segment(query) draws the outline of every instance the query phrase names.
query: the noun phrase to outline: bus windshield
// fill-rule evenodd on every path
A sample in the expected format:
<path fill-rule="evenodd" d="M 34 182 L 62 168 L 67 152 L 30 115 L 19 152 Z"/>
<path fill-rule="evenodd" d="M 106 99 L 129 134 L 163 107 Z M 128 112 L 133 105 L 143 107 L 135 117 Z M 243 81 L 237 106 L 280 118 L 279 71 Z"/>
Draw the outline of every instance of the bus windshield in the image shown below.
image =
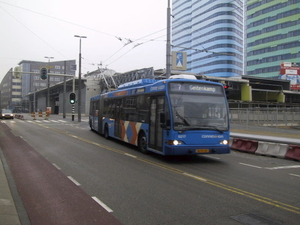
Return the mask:
<path fill-rule="evenodd" d="M 229 129 L 228 115 L 228 111 L 225 97 L 221 86 L 211 85 L 197 85 L 186 83 L 170 83 L 170 92 L 171 106 L 173 117 L 173 126 L 174 130 L 182 131 L 191 130 L 216 130 L 222 133 L 223 132 Z M 180 88 L 177 88 L 179 84 Z"/>

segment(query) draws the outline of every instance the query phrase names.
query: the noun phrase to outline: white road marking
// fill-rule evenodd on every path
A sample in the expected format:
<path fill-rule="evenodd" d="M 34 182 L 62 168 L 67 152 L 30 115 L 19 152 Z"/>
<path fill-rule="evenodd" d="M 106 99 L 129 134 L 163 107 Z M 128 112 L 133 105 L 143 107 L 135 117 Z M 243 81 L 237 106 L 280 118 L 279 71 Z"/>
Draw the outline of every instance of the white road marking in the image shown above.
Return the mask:
<path fill-rule="evenodd" d="M 96 197 L 95 196 L 91 197 L 100 205 L 106 210 L 111 213 L 112 211 L 113 213 L 113 210 L 109 208 L 109 207 Z"/>
<path fill-rule="evenodd" d="M 214 156 L 204 155 L 200 155 L 208 158 L 210 158 L 220 160 L 220 158 Z"/>
<path fill-rule="evenodd" d="M 241 163 L 238 164 L 250 167 L 257 168 L 261 169 L 262 167 L 249 164 Z"/>
<path fill-rule="evenodd" d="M 72 181 L 72 182 L 78 186 L 82 185 L 81 184 L 73 178 L 70 176 L 67 177 Z"/>
<path fill-rule="evenodd" d="M 300 177 L 300 175 L 289 173 L 289 175 L 293 176 Z"/>
<path fill-rule="evenodd" d="M 299 168 L 300 168 L 300 165 L 293 165 L 289 166 L 285 166 L 271 167 L 265 169 L 267 169 L 271 170 L 284 169 Z"/>
<path fill-rule="evenodd" d="M 59 170 L 61 170 L 61 168 L 54 163 L 53 162 L 53 166 L 57 168 Z"/>
<path fill-rule="evenodd" d="M 183 175 L 194 178 L 198 180 L 200 180 L 206 182 L 207 180 L 197 176 L 191 174 L 185 173 L 183 173 Z"/>
<path fill-rule="evenodd" d="M 126 155 L 133 158 L 137 158 L 138 157 L 127 153 L 124 154 Z"/>

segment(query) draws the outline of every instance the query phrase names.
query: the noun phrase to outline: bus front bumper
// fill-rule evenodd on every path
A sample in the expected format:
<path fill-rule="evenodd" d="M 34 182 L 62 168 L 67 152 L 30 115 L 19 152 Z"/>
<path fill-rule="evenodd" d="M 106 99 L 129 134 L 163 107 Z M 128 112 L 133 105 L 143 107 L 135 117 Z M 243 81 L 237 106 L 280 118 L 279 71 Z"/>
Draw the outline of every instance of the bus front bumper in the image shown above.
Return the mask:
<path fill-rule="evenodd" d="M 215 146 L 200 146 L 202 147 L 196 146 L 167 146 L 169 145 L 165 146 L 165 155 L 188 155 L 207 154 L 226 154 L 230 153 L 230 147 L 229 145 Z"/>

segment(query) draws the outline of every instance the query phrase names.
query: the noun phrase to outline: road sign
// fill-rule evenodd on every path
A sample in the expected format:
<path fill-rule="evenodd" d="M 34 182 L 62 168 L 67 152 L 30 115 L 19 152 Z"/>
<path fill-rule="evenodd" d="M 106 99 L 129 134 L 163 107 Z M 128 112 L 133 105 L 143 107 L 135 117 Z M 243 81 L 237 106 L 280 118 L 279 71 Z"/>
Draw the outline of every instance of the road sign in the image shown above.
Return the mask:
<path fill-rule="evenodd" d="M 172 64 L 172 69 L 177 70 L 186 70 L 187 68 L 187 53 L 185 52 L 172 52 L 172 59 L 173 57 Z"/>

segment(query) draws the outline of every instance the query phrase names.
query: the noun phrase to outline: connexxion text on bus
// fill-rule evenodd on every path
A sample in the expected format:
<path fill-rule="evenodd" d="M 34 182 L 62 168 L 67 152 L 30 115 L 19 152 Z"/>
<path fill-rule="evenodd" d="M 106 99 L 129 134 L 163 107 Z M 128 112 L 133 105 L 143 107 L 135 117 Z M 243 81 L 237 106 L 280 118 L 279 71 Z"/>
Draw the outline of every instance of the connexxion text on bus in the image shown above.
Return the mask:
<path fill-rule="evenodd" d="M 194 76 L 188 75 L 176 75 L 165 80 L 143 79 L 134 81 L 120 85 L 118 89 L 95 96 L 91 98 L 89 121 L 91 129 L 96 131 L 101 134 L 106 138 L 114 138 L 138 146 L 139 150 L 145 153 L 149 151 L 164 155 L 220 154 L 230 153 L 229 138 L 230 140 L 229 125 L 229 110 L 226 95 L 222 84 L 203 80 L 197 80 Z"/>

